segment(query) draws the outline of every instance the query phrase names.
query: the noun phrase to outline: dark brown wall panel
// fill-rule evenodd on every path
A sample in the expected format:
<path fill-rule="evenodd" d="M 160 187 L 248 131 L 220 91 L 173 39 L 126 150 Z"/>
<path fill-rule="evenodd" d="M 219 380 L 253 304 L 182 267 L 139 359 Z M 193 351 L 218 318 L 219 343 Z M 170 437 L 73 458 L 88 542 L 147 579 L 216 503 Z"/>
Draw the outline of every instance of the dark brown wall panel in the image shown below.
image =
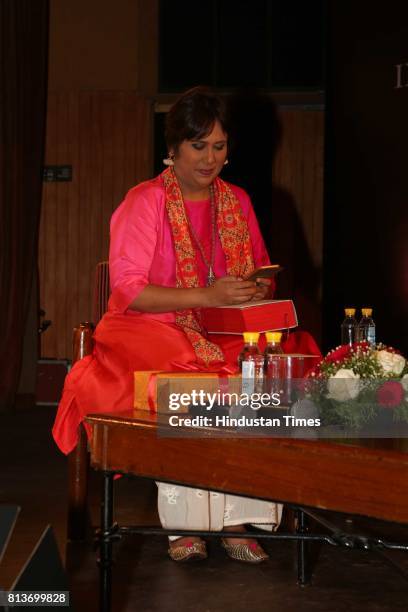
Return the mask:
<path fill-rule="evenodd" d="M 324 111 L 292 110 L 280 110 L 283 127 L 283 138 L 274 163 L 274 183 L 286 189 L 292 196 L 301 219 L 309 248 L 315 264 L 320 267 L 322 263 L 322 235 L 323 170 L 324 132 Z"/>
<path fill-rule="evenodd" d="M 45 163 L 49 165 L 73 165 L 73 178 L 72 182 L 44 183 L 39 256 L 41 306 L 53 323 L 42 338 L 42 357 L 65 358 L 71 356 L 72 327 L 80 321 L 92 319 L 94 277 L 96 264 L 107 258 L 108 253 L 110 216 L 131 186 L 150 177 L 151 127 L 151 102 L 132 92 L 60 92 L 50 94 L 48 104 L 47 142 Z"/>
<path fill-rule="evenodd" d="M 285 265 L 285 270 L 278 281 L 278 287 L 295 301 L 301 327 L 313 333 L 319 342 L 321 337 L 321 305 L 323 253 L 323 174 L 324 152 L 324 110 L 281 109 L 280 114 L 282 120 L 283 138 L 274 162 L 273 181 L 277 195 L 276 207 L 278 227 L 274 224 L 271 236 L 272 245 L 277 242 L 277 252 L 284 254 L 281 263 Z M 291 222 L 286 225 L 285 220 L 290 218 L 278 209 L 280 200 L 282 206 L 293 206 L 296 217 L 296 224 L 292 215 Z"/>
<path fill-rule="evenodd" d="M 118 90 L 136 90 L 138 86 L 140 65 L 144 60 L 143 49 L 139 47 L 139 32 L 143 25 L 146 30 L 146 16 L 152 13 L 156 0 L 97 0 L 71 0 L 67 2 L 59 0 L 50 0 L 49 55 L 49 90 L 56 91 L 91 90 L 95 91 Z"/>

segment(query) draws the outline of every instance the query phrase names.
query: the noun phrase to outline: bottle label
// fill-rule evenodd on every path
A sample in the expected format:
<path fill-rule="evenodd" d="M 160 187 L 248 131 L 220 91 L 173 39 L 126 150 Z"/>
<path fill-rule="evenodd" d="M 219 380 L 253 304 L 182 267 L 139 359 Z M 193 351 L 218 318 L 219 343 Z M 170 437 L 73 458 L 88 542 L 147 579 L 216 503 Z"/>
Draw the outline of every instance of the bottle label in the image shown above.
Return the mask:
<path fill-rule="evenodd" d="M 366 324 L 362 325 L 359 325 L 358 330 L 358 341 L 360 342 L 365 341 L 371 344 L 375 344 L 376 336 L 376 330 L 375 325 L 371 325 Z"/>
<path fill-rule="evenodd" d="M 368 327 L 367 332 L 367 342 L 372 343 L 370 344 L 375 344 L 375 327 L 371 326 L 372 327 Z"/>
<path fill-rule="evenodd" d="M 249 395 L 254 392 L 255 384 L 255 361 L 242 361 L 242 392 Z"/>

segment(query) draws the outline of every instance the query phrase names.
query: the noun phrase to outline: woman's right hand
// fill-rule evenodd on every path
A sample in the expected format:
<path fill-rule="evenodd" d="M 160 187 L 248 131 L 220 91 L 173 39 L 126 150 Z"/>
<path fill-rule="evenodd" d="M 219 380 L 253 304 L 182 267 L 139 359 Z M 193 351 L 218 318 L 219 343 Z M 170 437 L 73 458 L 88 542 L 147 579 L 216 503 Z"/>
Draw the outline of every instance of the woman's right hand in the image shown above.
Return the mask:
<path fill-rule="evenodd" d="M 227 276 L 216 280 L 212 286 L 208 287 L 180 288 L 159 286 L 148 284 L 137 296 L 128 307 L 130 309 L 142 312 L 158 313 L 171 312 L 193 308 L 235 305 L 248 302 L 259 292 L 259 288 L 254 281 L 249 281 L 233 276 Z"/>
<path fill-rule="evenodd" d="M 244 303 L 249 301 L 253 298 L 257 291 L 256 283 L 253 281 L 243 280 L 240 278 L 233 276 L 228 276 L 217 279 L 211 286 L 206 288 L 208 303 L 205 305 L 211 307 L 232 305 Z"/>

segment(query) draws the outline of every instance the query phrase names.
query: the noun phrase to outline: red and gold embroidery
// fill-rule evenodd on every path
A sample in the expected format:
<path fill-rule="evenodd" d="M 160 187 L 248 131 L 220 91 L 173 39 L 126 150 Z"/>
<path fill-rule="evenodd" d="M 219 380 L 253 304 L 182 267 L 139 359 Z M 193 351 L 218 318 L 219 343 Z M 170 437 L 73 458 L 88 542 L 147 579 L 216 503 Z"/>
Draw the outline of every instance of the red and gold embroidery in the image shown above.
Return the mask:
<path fill-rule="evenodd" d="M 226 183 L 217 177 L 214 182 L 214 187 L 217 210 L 217 228 L 223 250 L 226 258 L 227 274 L 244 277 L 254 269 L 254 265 L 251 242 L 247 223 L 238 200 Z M 176 286 L 186 288 L 200 287 L 197 265 L 196 252 L 191 239 L 183 198 L 174 170 L 171 166 L 161 174 L 165 189 L 166 207 L 174 240 L 176 260 Z M 176 324 L 182 328 L 194 348 L 198 361 L 208 364 L 218 361 L 224 361 L 223 353 L 219 347 L 204 337 L 203 332 L 199 319 L 199 313 L 190 309 L 176 312 Z"/>

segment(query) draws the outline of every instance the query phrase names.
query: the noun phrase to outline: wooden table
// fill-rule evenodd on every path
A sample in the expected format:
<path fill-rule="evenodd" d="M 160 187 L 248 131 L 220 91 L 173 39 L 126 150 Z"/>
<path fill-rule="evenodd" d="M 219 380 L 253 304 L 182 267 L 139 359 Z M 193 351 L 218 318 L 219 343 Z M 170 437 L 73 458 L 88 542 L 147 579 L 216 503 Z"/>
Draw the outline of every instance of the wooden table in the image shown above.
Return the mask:
<path fill-rule="evenodd" d="M 367 440 L 337 441 L 305 440 L 290 438 L 247 438 L 225 437 L 221 432 L 201 430 L 200 435 L 183 438 L 162 435 L 171 432 L 167 417 L 136 410 L 122 414 L 94 414 L 85 418 L 93 431 L 90 447 L 92 467 L 105 473 L 102 510 L 101 567 L 102 587 L 101 610 L 109 611 L 110 589 L 110 569 L 113 517 L 112 497 L 113 473 L 117 472 L 142 476 L 157 480 L 235 494 L 360 515 L 408 524 L 408 448 L 406 440 Z M 299 549 L 302 554 L 303 539 Z"/>
<path fill-rule="evenodd" d="M 91 464 L 95 469 L 135 474 L 159 480 L 179 483 L 271 500 L 277 500 L 343 512 L 359 514 L 392 521 L 408 523 L 408 440 L 355 440 L 348 444 L 332 441 L 317 441 L 293 439 L 235 438 L 222 438 L 219 434 L 208 437 L 168 438 L 158 435 L 158 426 L 165 427 L 163 418 L 158 422 L 156 416 L 143 411 L 134 411 L 117 415 L 89 415 L 85 421 L 94 429 L 91 444 Z"/>

